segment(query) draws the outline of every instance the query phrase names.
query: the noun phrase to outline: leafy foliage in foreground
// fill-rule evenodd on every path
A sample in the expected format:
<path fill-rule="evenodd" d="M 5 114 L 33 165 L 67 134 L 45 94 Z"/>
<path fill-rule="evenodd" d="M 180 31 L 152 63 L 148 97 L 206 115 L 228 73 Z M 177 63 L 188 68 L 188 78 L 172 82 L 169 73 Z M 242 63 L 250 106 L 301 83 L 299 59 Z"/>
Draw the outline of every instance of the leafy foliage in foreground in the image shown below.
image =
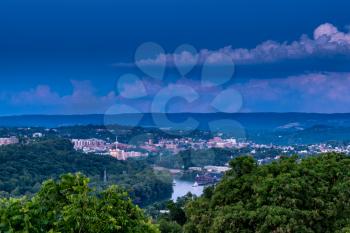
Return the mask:
<path fill-rule="evenodd" d="M 325 233 L 350 232 L 350 158 L 344 155 L 331 153 L 315 157 L 299 160 L 295 157 L 282 159 L 269 165 L 257 166 L 255 161 L 249 157 L 240 157 L 230 162 L 232 168 L 215 188 L 208 188 L 202 197 L 188 203 L 185 209 L 187 220 L 184 228 L 185 232 L 198 233 L 239 232 L 251 233 L 256 232 L 266 233 L 275 232 Z"/>
<path fill-rule="evenodd" d="M 184 209 L 186 203 L 192 200 L 197 197 L 189 193 L 183 197 L 179 197 L 174 203 L 172 200 L 166 202 L 166 208 L 168 212 L 160 214 L 161 215 L 157 216 L 157 221 L 159 225 L 159 228 L 162 233 L 182 233 L 183 231 L 183 226 L 186 222 L 187 220 L 186 215 Z"/>
<path fill-rule="evenodd" d="M 135 233 L 156 233 L 160 231 L 144 216 L 142 210 L 133 204 L 127 193 L 115 186 L 112 186 L 98 194 L 88 187 L 89 180 L 79 173 L 75 175 L 69 174 L 63 175 L 59 181 L 49 180 L 45 182 L 39 192 L 30 200 L 25 197 L 18 199 L 13 198 L 0 200 L 0 232 L 64 232 L 105 233 L 112 232 Z"/>

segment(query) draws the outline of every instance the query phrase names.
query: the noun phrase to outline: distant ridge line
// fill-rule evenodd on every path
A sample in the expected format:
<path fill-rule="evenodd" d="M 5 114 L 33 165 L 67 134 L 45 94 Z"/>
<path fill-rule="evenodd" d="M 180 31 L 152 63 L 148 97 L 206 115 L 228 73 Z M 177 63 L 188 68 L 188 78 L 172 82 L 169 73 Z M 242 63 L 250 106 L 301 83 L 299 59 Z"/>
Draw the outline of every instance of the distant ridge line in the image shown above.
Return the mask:
<path fill-rule="evenodd" d="M 214 113 L 165 113 L 171 122 L 183 122 L 190 116 L 199 122 L 199 129 L 208 130 L 208 123 L 219 120 L 233 120 L 239 123 L 244 127 L 250 129 L 272 129 L 290 123 L 298 123 L 304 127 L 309 127 L 315 125 L 343 126 L 350 127 L 350 113 L 312 113 L 290 112 L 281 113 L 275 112 L 234 113 L 224 113 L 220 112 Z M 53 115 L 45 114 L 17 115 L 9 116 L 0 116 L 0 126 L 5 127 L 46 127 L 50 128 L 63 126 L 82 125 L 104 125 L 106 116 L 113 121 L 107 124 L 115 124 L 132 126 L 151 127 L 172 127 L 167 121 L 155 123 L 153 117 L 163 113 L 142 113 L 138 114 L 132 113 L 125 113 L 121 114 L 113 114 L 109 115 L 97 114 L 73 114 L 69 115 L 51 114 Z"/>

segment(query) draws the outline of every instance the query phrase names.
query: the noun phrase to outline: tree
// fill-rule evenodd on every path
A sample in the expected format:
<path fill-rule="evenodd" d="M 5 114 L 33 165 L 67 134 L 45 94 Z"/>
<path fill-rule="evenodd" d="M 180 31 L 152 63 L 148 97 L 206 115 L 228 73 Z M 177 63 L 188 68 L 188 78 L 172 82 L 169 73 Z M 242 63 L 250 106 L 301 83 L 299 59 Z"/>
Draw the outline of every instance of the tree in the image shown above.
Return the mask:
<path fill-rule="evenodd" d="M 97 192 L 88 187 L 89 179 L 79 173 L 62 175 L 60 181 L 49 180 L 44 183 L 40 190 L 32 199 L 20 198 L 1 199 L 0 204 L 0 214 L 1 218 L 0 231 L 3 232 L 63 232 L 106 233 L 110 232 L 133 233 L 155 233 L 159 232 L 156 226 L 151 224 L 149 219 L 144 216 L 143 211 L 133 204 L 125 191 L 116 186 L 112 186 L 100 192 Z"/>
<path fill-rule="evenodd" d="M 169 221 L 165 219 L 160 219 L 158 222 L 161 233 L 183 233 L 181 225 L 173 221 Z"/>
<path fill-rule="evenodd" d="M 109 175 L 107 180 L 109 185 L 116 184 L 126 189 L 136 205 L 144 206 L 156 201 L 171 197 L 172 189 L 172 177 L 168 171 L 154 172 L 151 166 L 142 160 L 131 159 L 126 161 L 120 161 L 109 156 L 91 154 L 87 155 L 80 152 L 75 151 L 70 141 L 63 139 L 55 138 L 53 139 L 44 139 L 24 145 L 20 144 L 0 147 L 0 197 L 29 195 L 33 195 L 38 192 L 41 183 L 49 178 L 58 179 L 61 174 L 70 173 L 81 172 L 89 177 L 91 181 L 90 185 L 98 188 L 106 186 L 103 177 L 105 169 Z"/>
<path fill-rule="evenodd" d="M 241 157 L 229 162 L 232 168 L 215 188 L 208 191 L 201 197 L 189 202 L 185 209 L 187 221 L 184 227 L 185 232 L 197 233 L 240 232 L 252 233 L 257 232 L 263 233 L 276 232 L 324 233 L 343 232 L 349 232 L 350 226 L 350 158 L 341 154 L 331 153 L 300 160 L 296 157 L 284 158 L 269 165 L 257 166 L 254 160 L 249 157 Z"/>

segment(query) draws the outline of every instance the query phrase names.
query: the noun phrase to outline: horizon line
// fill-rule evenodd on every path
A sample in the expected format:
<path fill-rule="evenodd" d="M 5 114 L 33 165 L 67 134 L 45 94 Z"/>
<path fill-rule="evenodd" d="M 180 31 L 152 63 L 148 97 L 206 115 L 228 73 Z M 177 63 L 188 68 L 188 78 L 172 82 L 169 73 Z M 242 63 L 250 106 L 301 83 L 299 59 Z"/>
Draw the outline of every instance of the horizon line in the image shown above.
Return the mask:
<path fill-rule="evenodd" d="M 85 113 L 79 114 L 81 113 L 73 114 L 24 114 L 2 115 L 0 115 L 0 118 L 9 117 L 15 117 L 36 116 L 49 116 L 47 117 L 54 116 L 95 116 L 108 115 L 106 116 L 115 115 L 131 115 L 148 114 L 146 115 L 153 114 L 171 114 L 175 115 L 180 114 L 196 114 L 200 115 L 221 114 L 272 114 L 305 114 L 326 115 L 339 115 L 350 114 L 350 112 L 336 112 L 332 113 L 322 112 L 292 112 L 294 111 L 288 112 L 270 112 L 266 111 L 268 112 L 231 112 L 233 113 L 227 112 L 172 112 L 168 113 L 158 112 L 151 112 L 129 113 L 118 113 L 114 114 L 92 113 Z"/>

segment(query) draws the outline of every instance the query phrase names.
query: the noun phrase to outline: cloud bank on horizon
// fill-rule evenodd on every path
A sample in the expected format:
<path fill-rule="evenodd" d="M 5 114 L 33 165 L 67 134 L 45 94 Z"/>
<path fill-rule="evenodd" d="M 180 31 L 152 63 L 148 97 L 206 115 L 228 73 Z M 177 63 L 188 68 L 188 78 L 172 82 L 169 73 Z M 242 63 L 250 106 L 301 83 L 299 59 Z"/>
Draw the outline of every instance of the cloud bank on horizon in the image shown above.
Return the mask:
<path fill-rule="evenodd" d="M 48 84 L 40 83 L 31 88 L 18 91 L 3 91 L 0 95 L 0 100 L 7 109 L 5 113 L 0 110 L 0 114 L 6 114 L 10 111 L 14 114 L 34 114 L 38 113 L 53 114 L 75 114 L 104 113 L 117 103 L 120 107 L 114 113 L 137 112 L 152 112 L 152 109 L 160 109 L 153 106 L 155 96 L 163 90 L 167 90 L 162 98 L 170 100 L 175 91 L 179 91 L 179 86 L 187 86 L 197 93 L 197 97 L 188 102 L 181 98 L 172 99 L 163 110 L 167 112 L 235 112 L 239 109 L 243 112 L 316 112 L 326 113 L 343 112 L 350 112 L 350 95 L 348 89 L 350 85 L 350 72 L 326 71 L 303 71 L 296 74 L 282 74 L 277 77 L 267 77 L 261 78 L 258 73 L 254 77 L 244 78 L 234 77 L 225 86 L 203 86 L 200 81 L 191 77 L 180 77 L 168 82 L 161 80 L 155 80 L 145 77 L 135 80 L 120 87 L 113 87 L 108 91 L 102 94 L 98 91 L 98 87 L 90 79 L 82 80 L 71 79 L 71 92 L 67 94 L 61 93 Z M 161 54 L 151 59 L 139 60 L 135 62 L 143 65 L 156 66 L 166 64 L 171 67 L 176 62 L 181 65 L 188 65 L 208 63 L 214 65 L 224 65 L 233 61 L 236 65 L 251 65 L 253 70 L 255 64 L 266 64 L 277 63 L 287 60 L 299 60 L 311 58 L 323 58 L 332 59 L 339 56 L 350 57 L 350 33 L 341 31 L 335 26 L 326 22 L 315 29 L 311 38 L 303 34 L 298 41 L 280 43 L 272 40 L 266 41 L 251 49 L 228 46 L 217 50 L 202 49 L 197 53 L 188 52 Z M 114 65 L 120 67 L 133 65 L 130 63 L 119 63 Z M 140 90 L 146 94 L 140 96 Z M 128 98 L 136 95 L 139 98 Z M 220 95 L 225 91 L 228 95 Z M 184 96 L 183 92 L 179 97 Z"/>
<path fill-rule="evenodd" d="M 219 96 L 222 91 L 239 91 L 243 100 L 241 112 L 281 112 L 280 109 L 284 109 L 288 112 L 318 112 L 323 113 L 346 112 L 350 112 L 350 97 L 348 89 L 350 85 L 350 73 L 314 73 L 277 79 L 252 79 L 245 83 L 231 85 L 227 87 L 203 87 L 199 82 L 186 79 L 180 79 L 176 83 L 167 85 L 168 95 L 162 96 L 165 98 L 173 96 L 173 91 L 178 90 L 177 86 L 187 86 L 192 88 L 198 94 L 198 98 L 189 103 L 181 99 L 175 100 L 168 105 L 164 112 L 237 112 L 236 103 L 224 96 L 214 105 L 211 103 Z M 165 87 L 148 81 L 143 84 L 148 92 L 147 98 L 135 99 L 123 98 L 112 91 L 104 95 L 97 95 L 92 84 L 88 81 L 80 81 L 72 80 L 73 92 L 68 95 L 59 95 L 59 93 L 55 92 L 48 85 L 39 85 L 35 88 L 17 93 L 9 93 L 0 97 L 14 107 L 21 109 L 37 109 L 39 112 L 26 112 L 29 113 L 41 113 L 44 109 L 46 114 L 76 114 L 105 113 L 112 106 L 117 104 L 121 107 L 113 113 L 117 113 L 152 112 L 152 104 L 154 104 L 154 96 Z M 128 93 L 129 97 L 133 93 Z M 132 108 L 125 107 L 130 105 Z"/>
<path fill-rule="evenodd" d="M 203 64 L 204 62 L 215 65 L 224 65 L 232 61 L 236 64 L 251 64 L 270 63 L 290 59 L 301 59 L 311 57 L 318 57 L 336 55 L 343 55 L 350 56 L 350 32 L 341 32 L 337 27 L 330 23 L 325 23 L 320 25 L 314 30 L 312 38 L 304 34 L 297 40 L 290 43 L 286 42 L 281 43 L 276 41 L 270 40 L 264 42 L 251 49 L 245 48 L 235 48 L 231 45 L 217 50 L 202 49 L 197 53 L 186 51 L 182 51 L 178 53 L 162 53 L 154 58 L 140 59 L 135 61 L 135 63 L 127 63 L 123 62 L 114 64 L 114 66 L 131 66 L 135 64 L 139 65 L 160 66 L 165 64 L 170 65 L 178 64 L 183 65 Z"/>

